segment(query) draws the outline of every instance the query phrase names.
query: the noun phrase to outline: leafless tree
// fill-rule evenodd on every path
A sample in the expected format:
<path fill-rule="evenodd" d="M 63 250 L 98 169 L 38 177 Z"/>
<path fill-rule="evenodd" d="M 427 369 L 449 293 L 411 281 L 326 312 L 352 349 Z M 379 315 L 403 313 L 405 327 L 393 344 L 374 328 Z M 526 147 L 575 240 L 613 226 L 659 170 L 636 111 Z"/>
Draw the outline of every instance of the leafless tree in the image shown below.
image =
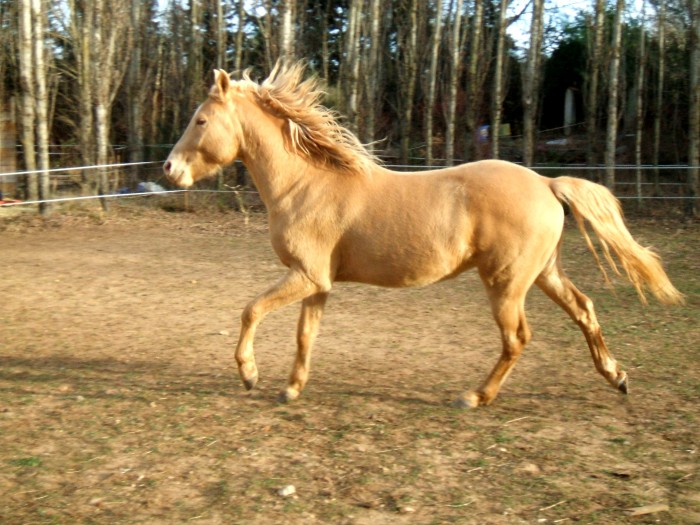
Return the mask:
<path fill-rule="evenodd" d="M 296 0 L 284 0 L 282 8 L 282 27 L 280 33 L 280 56 L 291 62 L 295 55 L 294 26 L 296 11 Z"/>
<path fill-rule="evenodd" d="M 697 217 L 700 213 L 700 206 L 697 200 L 700 194 L 699 181 L 700 159 L 700 0 L 689 0 L 689 7 L 691 18 L 690 51 L 691 55 L 690 68 L 690 101 L 688 135 L 688 162 L 690 166 L 687 183 L 688 203 L 686 211 L 688 215 Z"/>
<path fill-rule="evenodd" d="M 368 74 L 364 75 L 367 98 L 367 107 L 364 130 L 364 142 L 371 144 L 376 140 L 376 116 L 378 103 L 381 99 L 381 91 L 382 69 L 380 63 L 380 53 L 382 36 L 381 25 L 383 0 L 370 0 L 370 28 L 369 32 L 370 38 L 370 44 L 368 48 L 367 68 Z"/>
<path fill-rule="evenodd" d="M 20 54 L 20 86 L 22 95 L 20 111 L 21 119 L 21 140 L 23 144 L 26 169 L 30 171 L 38 170 L 39 174 L 33 173 L 27 174 L 27 199 L 40 201 L 39 210 L 44 215 L 48 214 L 50 207 L 45 201 L 50 197 L 49 174 L 49 101 L 47 81 L 48 73 L 48 63 L 46 57 L 45 23 L 46 11 L 40 0 L 21 0 L 19 4 L 20 24 L 19 50 Z"/>
<path fill-rule="evenodd" d="M 602 66 L 603 48 L 605 29 L 605 0 L 595 0 L 595 6 L 594 19 L 592 29 L 593 39 L 588 68 L 588 76 L 586 103 L 587 158 L 587 162 L 591 166 L 595 165 L 598 161 L 596 157 L 596 145 L 598 142 L 598 101 L 600 97 L 599 88 L 599 83 L 600 71 Z"/>
<path fill-rule="evenodd" d="M 637 205 L 640 210 L 643 204 L 642 195 L 642 145 L 644 121 L 644 91 L 646 63 L 646 45 L 645 14 L 646 2 L 643 0 L 642 4 L 640 30 L 637 75 L 635 81 L 636 98 L 635 103 L 635 121 L 636 125 L 635 136 L 635 162 L 637 167 L 635 173 L 637 201 Z"/>
<path fill-rule="evenodd" d="M 240 73 L 242 69 L 243 53 L 243 49 L 245 34 L 245 16 L 246 18 L 245 4 L 243 0 L 238 0 L 237 9 L 237 21 L 238 27 L 237 27 L 235 43 L 235 53 L 234 70 L 238 73 Z"/>
<path fill-rule="evenodd" d="M 479 67 L 484 58 L 483 17 L 484 7 L 483 0 L 474 0 L 474 11 L 471 18 L 469 54 L 466 84 L 465 128 L 466 132 L 465 149 L 465 159 L 470 160 L 477 158 L 475 145 L 475 141 L 480 102 L 480 74 Z"/>
<path fill-rule="evenodd" d="M 132 35 L 129 29 L 131 18 L 130 6 L 127 0 L 93 0 L 92 22 L 91 56 L 90 60 L 92 68 L 90 78 L 92 84 L 93 104 L 95 113 L 96 159 L 98 165 L 105 165 L 111 161 L 110 147 L 111 113 L 114 101 L 126 73 L 131 49 Z M 98 191 L 103 195 L 110 191 L 106 171 L 100 168 L 98 183 Z M 108 200 L 103 198 L 101 202 L 104 209 L 108 209 Z"/>
<path fill-rule="evenodd" d="M 146 4 L 138 1 L 132 0 L 130 8 L 131 25 L 129 29 L 132 35 L 133 42 L 126 81 L 127 87 L 129 110 L 128 116 L 129 120 L 129 160 L 134 163 L 141 162 L 144 157 L 143 153 L 144 143 L 144 104 L 147 91 L 142 76 L 142 55 L 144 35 L 145 31 L 142 31 L 142 24 L 144 17 L 144 8 Z"/>
<path fill-rule="evenodd" d="M 447 96 L 446 126 L 445 149 L 446 164 L 450 165 L 454 164 L 454 156 L 456 135 L 455 130 L 456 116 L 457 94 L 461 72 L 462 55 L 461 48 L 462 37 L 461 32 L 461 24 L 463 16 L 463 0 L 452 0 L 453 9 L 450 9 L 450 17 L 452 21 L 450 29 L 450 36 L 449 40 L 450 52 L 449 77 L 448 81 Z"/>
<path fill-rule="evenodd" d="M 190 0 L 189 7 L 189 30 L 190 28 L 189 43 L 187 53 L 187 64 L 188 68 L 187 73 L 188 99 L 187 107 L 191 111 L 201 99 L 203 92 L 203 56 L 202 52 L 203 42 L 203 37 L 202 26 L 204 12 L 202 6 L 202 0 Z"/>
<path fill-rule="evenodd" d="M 35 110 L 35 91 L 33 67 L 33 52 L 32 37 L 33 39 L 31 0 L 21 0 L 19 4 L 19 76 L 21 97 L 19 114 L 20 118 L 20 139 L 23 148 L 25 170 L 32 172 L 36 170 L 36 149 L 34 128 L 36 119 Z M 26 178 L 26 199 L 31 200 L 37 200 L 39 195 L 38 186 L 38 178 L 36 173 L 29 173 Z"/>
<path fill-rule="evenodd" d="M 227 46 L 227 35 L 225 19 L 225 11 L 224 0 L 214 0 L 216 13 L 216 47 L 217 51 L 216 56 L 216 68 L 227 70 L 226 50 Z"/>
<path fill-rule="evenodd" d="M 500 132 L 502 117 L 503 101 L 505 56 L 506 52 L 505 48 L 506 40 L 507 16 L 508 0 L 501 0 L 498 22 L 496 59 L 493 83 L 492 118 L 492 154 L 493 158 L 499 158 L 500 154 Z"/>
<path fill-rule="evenodd" d="M 399 31 L 400 35 L 400 44 L 402 48 L 400 70 L 401 79 L 399 83 L 401 94 L 399 100 L 400 114 L 399 118 L 400 132 L 400 159 L 402 163 L 407 164 L 409 159 L 410 139 L 417 79 L 419 57 L 418 53 L 419 11 L 418 0 L 406 0 L 406 16 L 401 24 Z"/>
<path fill-rule="evenodd" d="M 540 77 L 540 65 L 542 50 L 543 14 L 544 0 L 533 0 L 533 6 L 530 30 L 530 42 L 523 77 L 523 91 L 522 95 L 523 113 L 523 161 L 526 166 L 530 166 L 534 163 L 535 126 Z"/>
<path fill-rule="evenodd" d="M 267 70 L 272 69 L 274 62 L 274 57 L 278 56 L 277 47 L 272 36 L 273 32 L 272 9 L 272 0 L 260 0 L 257 4 L 257 22 L 260 33 L 263 40 L 266 66 Z"/>
<path fill-rule="evenodd" d="M 666 0 L 659 2 L 657 14 L 657 31 L 658 53 L 658 73 L 656 89 L 653 136 L 653 152 L 652 163 L 654 166 L 654 192 L 658 195 L 659 187 L 659 168 L 658 170 L 660 145 L 662 116 L 664 96 L 665 70 L 665 37 L 666 33 L 665 28 L 666 22 L 665 22 Z"/>
<path fill-rule="evenodd" d="M 41 0 L 31 0 L 33 40 L 34 51 L 33 56 L 33 67 L 35 90 L 37 152 L 39 173 L 38 190 L 40 200 L 39 209 L 42 215 L 48 214 L 50 210 L 49 204 L 45 201 L 50 198 L 49 171 L 50 167 L 49 156 L 49 101 L 47 81 L 48 73 L 48 64 L 46 56 L 45 25 L 46 10 Z"/>
<path fill-rule="evenodd" d="M 432 30 L 430 52 L 430 65 L 428 73 L 426 102 L 425 105 L 425 121 L 424 125 L 426 145 L 426 164 L 429 166 L 433 165 L 433 140 L 434 112 L 437 78 L 439 53 L 441 40 L 442 18 L 442 0 L 436 0 L 435 5 L 435 19 L 432 25 Z"/>
<path fill-rule="evenodd" d="M 359 132 L 358 119 L 358 102 L 360 94 L 360 70 L 361 54 L 360 44 L 362 28 L 361 22 L 362 18 L 363 0 L 351 0 L 348 10 L 347 30 L 344 35 L 344 59 L 341 65 L 341 106 L 347 118 L 349 127 L 355 132 Z"/>
<path fill-rule="evenodd" d="M 607 124 L 605 156 L 605 166 L 604 183 L 609 189 L 614 190 L 615 184 L 615 172 L 618 117 L 619 78 L 621 47 L 622 21 L 622 17 L 625 7 L 625 0 L 617 0 L 613 26 L 613 35 L 611 47 L 611 57 L 609 66 L 608 93 Z"/>

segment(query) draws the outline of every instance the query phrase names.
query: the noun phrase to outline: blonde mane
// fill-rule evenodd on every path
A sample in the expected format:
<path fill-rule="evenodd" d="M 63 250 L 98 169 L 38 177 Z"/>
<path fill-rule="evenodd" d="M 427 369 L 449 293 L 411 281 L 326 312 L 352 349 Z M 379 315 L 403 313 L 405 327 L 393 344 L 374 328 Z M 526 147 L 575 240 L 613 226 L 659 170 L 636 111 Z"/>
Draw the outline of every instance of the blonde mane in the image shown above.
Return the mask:
<path fill-rule="evenodd" d="M 255 93 L 258 99 L 278 116 L 287 119 L 286 138 L 288 145 L 298 154 L 315 163 L 349 172 L 365 172 L 378 161 L 352 133 L 338 122 L 336 113 L 321 105 L 320 101 L 324 94 L 316 78 L 303 79 L 305 67 L 301 61 L 289 66 L 279 60 L 269 76 L 259 85 L 251 81 L 247 73 L 243 73 L 243 79 L 255 86 Z"/>

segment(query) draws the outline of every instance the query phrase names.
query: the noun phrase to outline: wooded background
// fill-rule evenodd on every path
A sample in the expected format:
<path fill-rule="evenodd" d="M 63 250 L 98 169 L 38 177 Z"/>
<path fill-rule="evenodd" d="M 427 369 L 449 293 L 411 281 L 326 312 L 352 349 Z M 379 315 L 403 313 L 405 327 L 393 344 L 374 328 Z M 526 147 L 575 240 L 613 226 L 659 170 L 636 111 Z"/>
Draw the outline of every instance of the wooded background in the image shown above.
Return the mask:
<path fill-rule="evenodd" d="M 530 165 L 545 163 L 583 163 L 601 167 L 600 180 L 615 189 L 615 164 L 688 164 L 682 175 L 689 213 L 698 215 L 698 166 L 700 159 L 700 0 L 640 1 L 633 4 L 595 0 L 567 3 L 575 15 L 563 20 L 560 2 L 534 0 L 516 5 L 509 0 L 236 0 L 0 0 L 0 101 L 8 111 L 13 100 L 17 113 L 21 166 L 29 171 L 69 164 L 106 164 L 115 159 L 115 144 L 121 161 L 162 160 L 207 92 L 214 67 L 236 72 L 250 67 L 254 78 L 264 78 L 278 58 L 302 59 L 327 85 L 326 104 L 345 115 L 345 124 L 379 152 L 404 164 L 445 165 L 495 156 Z M 48 176 L 27 175 L 26 199 L 46 198 L 49 193 Z M 665 173 L 651 170 L 636 176 L 659 184 Z M 568 118 L 564 110 L 566 97 L 570 99 Z M 516 41 L 512 34 L 526 35 Z"/>

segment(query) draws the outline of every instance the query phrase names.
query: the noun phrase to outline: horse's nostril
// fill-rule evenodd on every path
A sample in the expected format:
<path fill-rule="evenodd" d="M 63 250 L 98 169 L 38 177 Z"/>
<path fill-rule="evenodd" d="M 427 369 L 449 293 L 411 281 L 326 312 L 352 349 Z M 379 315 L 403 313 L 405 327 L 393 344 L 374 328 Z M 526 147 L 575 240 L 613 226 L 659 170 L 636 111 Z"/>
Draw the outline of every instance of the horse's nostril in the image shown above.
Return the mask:
<path fill-rule="evenodd" d="M 172 167 L 172 165 L 170 161 L 168 161 L 164 164 L 163 168 L 166 175 L 169 175 Z"/>

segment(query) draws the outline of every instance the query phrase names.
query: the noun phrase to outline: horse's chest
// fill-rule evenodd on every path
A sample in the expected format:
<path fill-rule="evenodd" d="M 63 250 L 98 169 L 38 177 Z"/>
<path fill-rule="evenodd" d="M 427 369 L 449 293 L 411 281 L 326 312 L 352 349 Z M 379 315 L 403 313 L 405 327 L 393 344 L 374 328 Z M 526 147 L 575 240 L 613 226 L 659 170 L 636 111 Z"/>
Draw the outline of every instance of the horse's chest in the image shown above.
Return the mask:
<path fill-rule="evenodd" d="M 321 261 L 327 261 L 332 250 L 333 242 L 332 243 L 333 232 L 325 231 L 322 226 L 302 228 L 298 226 L 272 231 L 271 241 L 273 249 L 283 264 L 288 267 L 296 265 L 305 267 L 317 265 Z"/>

